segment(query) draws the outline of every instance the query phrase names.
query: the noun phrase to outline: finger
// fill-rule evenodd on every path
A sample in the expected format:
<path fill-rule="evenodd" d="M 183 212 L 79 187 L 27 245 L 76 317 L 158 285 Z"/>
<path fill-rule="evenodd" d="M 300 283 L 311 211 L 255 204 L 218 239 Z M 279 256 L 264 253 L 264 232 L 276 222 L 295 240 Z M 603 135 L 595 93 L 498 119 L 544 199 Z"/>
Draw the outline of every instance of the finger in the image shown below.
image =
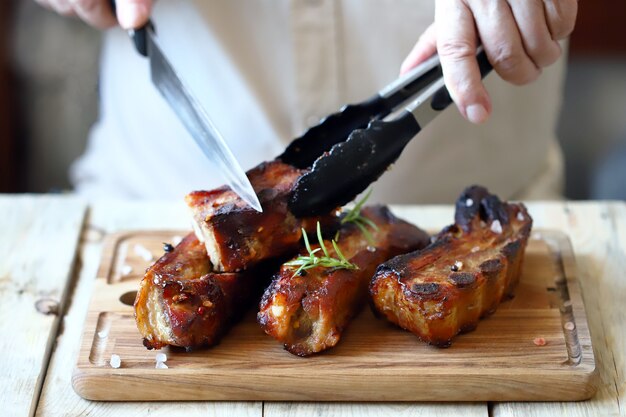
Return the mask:
<path fill-rule="evenodd" d="M 415 45 L 409 54 L 402 63 L 400 73 L 402 75 L 436 53 L 436 31 L 434 23 L 428 27 L 420 37 Z"/>
<path fill-rule="evenodd" d="M 47 9 L 52 9 L 51 5 L 49 0 L 35 0 L 36 3 L 43 7 Z"/>
<path fill-rule="evenodd" d="M 553 40 L 559 40 L 564 39 L 570 35 L 574 28 L 578 9 L 578 0 L 543 0 L 545 12 L 547 19 L 549 29 Z"/>
<path fill-rule="evenodd" d="M 125 29 L 134 29 L 143 26 L 148 21 L 151 9 L 152 9 L 152 0 L 117 0 L 117 19 L 121 27 Z"/>
<path fill-rule="evenodd" d="M 435 18 L 437 41 L 437 48 L 441 62 L 445 83 L 450 94 L 463 116 L 472 123 L 482 123 L 487 120 L 491 111 L 491 103 L 487 92 L 483 86 L 476 57 L 477 40 L 473 17 L 470 9 L 461 1 L 440 0 L 436 3 Z"/>
<path fill-rule="evenodd" d="M 48 3 L 49 8 L 53 10 L 59 14 L 66 16 L 74 16 L 74 11 L 72 6 L 68 0 L 50 0 L 46 3 Z"/>
<path fill-rule="evenodd" d="M 477 28 L 488 58 L 497 73 L 505 80 L 517 85 L 522 85 L 534 81 L 540 74 L 540 70 L 526 53 L 516 22 L 507 3 L 503 1 L 492 1 L 470 0 L 469 3 L 475 18 Z"/>
<path fill-rule="evenodd" d="M 542 0 L 507 0 L 520 33 L 524 49 L 535 65 L 540 68 L 548 66 L 557 61 L 561 54 L 561 48 L 558 42 L 552 39 L 545 14 Z"/>
<path fill-rule="evenodd" d="M 72 0 L 74 10 L 79 18 L 94 27 L 102 29 L 114 26 L 117 23 L 108 0 Z"/>

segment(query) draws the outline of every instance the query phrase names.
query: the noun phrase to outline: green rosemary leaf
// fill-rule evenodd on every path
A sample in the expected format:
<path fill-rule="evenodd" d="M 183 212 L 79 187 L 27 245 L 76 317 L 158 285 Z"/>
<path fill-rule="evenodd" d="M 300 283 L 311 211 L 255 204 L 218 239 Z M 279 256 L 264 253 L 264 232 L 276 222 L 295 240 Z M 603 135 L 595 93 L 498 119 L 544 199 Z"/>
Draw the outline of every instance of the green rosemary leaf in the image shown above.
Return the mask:
<path fill-rule="evenodd" d="M 362 223 L 358 222 L 357 221 L 356 225 L 363 234 L 368 242 L 369 243 L 372 245 L 375 245 L 375 243 L 374 239 L 372 235 Z"/>
<path fill-rule="evenodd" d="M 308 254 L 308 256 L 304 255 L 298 256 L 297 258 L 285 263 L 286 266 L 298 267 L 292 277 L 299 275 L 303 271 L 317 267 L 333 268 L 338 269 L 359 269 L 356 265 L 348 261 L 340 250 L 334 239 L 330 241 L 339 259 L 331 257 L 324 243 L 323 237 L 321 233 L 321 227 L 319 221 L 317 224 L 317 235 L 320 248 L 312 250 L 306 231 L 302 230 L 305 244 Z M 316 255 L 319 251 L 323 252 L 324 256 L 318 256 Z"/>
<path fill-rule="evenodd" d="M 304 228 L 301 229 L 305 245 L 306 248 L 309 253 L 313 252 L 311 250 L 311 249 L 307 234 Z"/>
<path fill-rule="evenodd" d="M 342 224 L 351 223 L 355 224 L 363 234 L 368 242 L 373 245 L 376 244 L 372 235 L 367 229 L 367 226 L 374 230 L 378 230 L 378 226 L 371 220 L 361 215 L 361 210 L 366 201 L 368 200 L 372 192 L 372 188 L 370 188 L 363 198 L 355 204 L 355 205 L 343 218 L 340 223 Z M 339 238 L 338 233 L 335 237 L 336 241 Z"/>
<path fill-rule="evenodd" d="M 330 258 L 329 254 L 324 244 L 323 237 L 321 232 L 321 228 L 319 220 L 317 223 L 317 236 L 319 244 L 324 253 L 324 255 L 328 258 Z"/>

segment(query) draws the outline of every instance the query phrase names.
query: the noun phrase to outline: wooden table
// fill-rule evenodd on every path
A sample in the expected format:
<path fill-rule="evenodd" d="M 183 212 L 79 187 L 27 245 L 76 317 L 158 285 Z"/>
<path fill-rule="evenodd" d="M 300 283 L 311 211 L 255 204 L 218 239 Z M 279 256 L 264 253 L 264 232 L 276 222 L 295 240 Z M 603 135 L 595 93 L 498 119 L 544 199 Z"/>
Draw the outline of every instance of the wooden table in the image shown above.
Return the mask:
<path fill-rule="evenodd" d="M 101 202 L 90 205 L 72 196 L 5 196 L 0 196 L 0 269 L 0 392 L 1 416 L 39 415 L 48 416 L 150 416 L 290 416 L 294 415 L 389 416 L 557 416 L 607 416 L 626 415 L 625 397 L 626 349 L 626 290 L 626 208 L 625 202 L 533 203 L 528 205 L 537 227 L 563 230 L 570 235 L 577 257 L 579 276 L 591 330 L 601 384 L 596 395 L 591 401 L 566 403 L 329 403 L 213 402 L 161 403 L 126 403 L 92 402 L 81 399 L 71 388 L 71 376 L 80 344 L 80 337 L 99 259 L 103 234 L 121 230 L 172 229 L 188 228 L 188 216 L 182 203 Z M 452 219 L 452 206 L 425 206 L 421 209 L 425 223 L 443 226 Z M 402 206 L 395 211 L 402 216 Z"/>

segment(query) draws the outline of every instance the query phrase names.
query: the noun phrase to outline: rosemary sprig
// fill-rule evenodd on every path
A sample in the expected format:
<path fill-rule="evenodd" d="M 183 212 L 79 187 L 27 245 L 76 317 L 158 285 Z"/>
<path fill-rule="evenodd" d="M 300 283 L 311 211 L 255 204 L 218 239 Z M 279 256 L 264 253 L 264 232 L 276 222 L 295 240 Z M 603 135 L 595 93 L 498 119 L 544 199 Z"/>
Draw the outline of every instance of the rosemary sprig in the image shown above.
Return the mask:
<path fill-rule="evenodd" d="M 363 198 L 355 204 L 355 205 L 342 219 L 340 223 L 342 225 L 348 223 L 352 223 L 356 225 L 363 234 L 368 242 L 373 245 L 375 244 L 373 237 L 367 227 L 369 227 L 373 230 L 378 230 L 378 226 L 371 220 L 361 215 L 361 210 L 366 201 L 368 200 L 372 192 L 372 188 L 370 188 Z M 339 231 L 335 236 L 335 240 L 337 240 L 339 236 Z"/>
<path fill-rule="evenodd" d="M 291 261 L 284 264 L 287 266 L 299 267 L 293 275 L 296 276 L 306 270 L 318 267 L 338 269 L 358 269 L 358 266 L 348 261 L 340 250 L 334 239 L 331 242 L 338 258 L 331 257 L 325 245 L 321 232 L 321 227 L 319 222 L 317 222 L 317 236 L 320 247 L 312 250 L 306 231 L 302 229 L 303 236 L 308 255 L 302 255 Z M 316 255 L 322 250 L 323 256 Z"/>

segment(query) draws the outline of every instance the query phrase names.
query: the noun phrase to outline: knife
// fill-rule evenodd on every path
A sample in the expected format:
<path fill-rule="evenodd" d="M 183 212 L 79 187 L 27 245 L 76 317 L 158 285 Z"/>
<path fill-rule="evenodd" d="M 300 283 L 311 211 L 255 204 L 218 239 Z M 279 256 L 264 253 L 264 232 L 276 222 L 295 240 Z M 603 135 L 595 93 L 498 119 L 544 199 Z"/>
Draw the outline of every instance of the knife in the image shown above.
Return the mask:
<path fill-rule="evenodd" d="M 257 196 L 247 176 L 223 138 L 198 101 L 191 93 L 179 77 L 159 46 L 153 23 L 149 21 L 142 27 L 137 29 L 129 30 L 129 35 L 138 53 L 149 59 L 152 82 L 178 117 L 207 158 L 218 170 L 226 184 L 243 200 L 258 212 L 262 212 L 262 208 Z M 109 0 L 115 17 L 116 13 L 116 0 Z"/>

